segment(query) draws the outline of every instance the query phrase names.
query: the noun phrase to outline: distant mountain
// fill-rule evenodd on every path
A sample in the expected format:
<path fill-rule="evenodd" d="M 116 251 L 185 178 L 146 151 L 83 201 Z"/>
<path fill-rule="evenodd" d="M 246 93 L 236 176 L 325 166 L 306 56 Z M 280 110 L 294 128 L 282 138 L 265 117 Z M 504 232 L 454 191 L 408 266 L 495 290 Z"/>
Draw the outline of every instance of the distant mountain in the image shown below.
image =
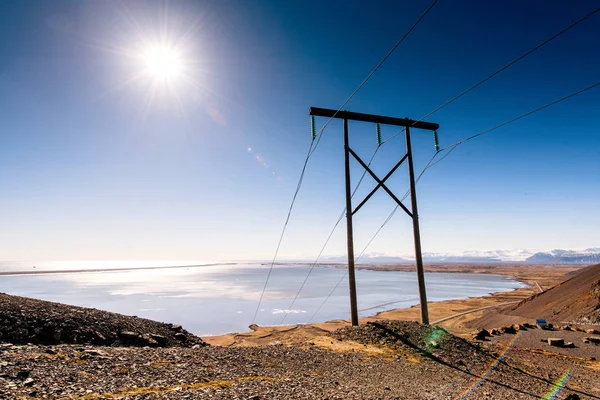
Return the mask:
<path fill-rule="evenodd" d="M 514 262 L 554 264 L 571 263 L 586 263 L 591 264 L 600 262 L 600 247 L 595 247 L 582 250 L 569 250 L 557 249 L 546 251 L 538 252 L 526 249 L 504 250 L 472 251 L 465 251 L 461 253 L 445 253 L 423 252 L 423 260 L 428 263 L 442 262 L 455 263 L 485 262 L 490 263 Z M 358 263 L 403 263 L 414 262 L 414 255 L 406 255 L 394 256 L 378 253 L 370 253 L 362 256 Z M 323 262 L 346 262 L 346 256 L 334 256 L 322 259 Z"/>
<path fill-rule="evenodd" d="M 534 254 L 526 259 L 527 262 L 538 263 L 596 263 L 600 262 L 600 248 L 589 248 L 581 251 L 556 249 L 549 252 L 539 252 Z"/>

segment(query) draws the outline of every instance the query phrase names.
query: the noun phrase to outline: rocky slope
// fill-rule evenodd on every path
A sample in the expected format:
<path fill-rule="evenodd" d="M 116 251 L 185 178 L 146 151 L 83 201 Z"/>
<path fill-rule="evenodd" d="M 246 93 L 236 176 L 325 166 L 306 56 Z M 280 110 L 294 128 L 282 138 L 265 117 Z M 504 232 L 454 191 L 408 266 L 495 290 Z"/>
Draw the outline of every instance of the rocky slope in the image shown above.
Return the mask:
<path fill-rule="evenodd" d="M 24 344 L 28 343 L 39 344 L 91 344 L 105 346 L 187 347 L 206 344 L 201 339 L 184 330 L 180 325 L 168 324 L 94 309 L 72 306 L 0 293 L 0 342 L 8 342 L 14 344 Z"/>

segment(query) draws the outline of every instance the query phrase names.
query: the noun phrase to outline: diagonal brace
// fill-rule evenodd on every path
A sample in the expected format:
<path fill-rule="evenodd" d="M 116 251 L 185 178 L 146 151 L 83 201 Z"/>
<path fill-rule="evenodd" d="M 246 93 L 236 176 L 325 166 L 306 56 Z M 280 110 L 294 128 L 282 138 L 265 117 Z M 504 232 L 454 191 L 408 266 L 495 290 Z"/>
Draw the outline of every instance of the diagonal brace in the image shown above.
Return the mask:
<path fill-rule="evenodd" d="M 412 212 L 408 210 L 389 188 L 385 185 L 383 181 L 378 178 L 370 169 L 360 158 L 349 146 L 348 150 L 359 163 L 373 178 L 396 202 L 412 219 L 413 217 Z"/>
<path fill-rule="evenodd" d="M 364 199 L 352 212 L 353 215 L 370 199 L 381 186 L 382 184 L 378 183 L 376 186 Z M 408 156 L 408 152 L 392 169 L 381 181 L 383 184 L 389 178 L 406 159 Z"/>

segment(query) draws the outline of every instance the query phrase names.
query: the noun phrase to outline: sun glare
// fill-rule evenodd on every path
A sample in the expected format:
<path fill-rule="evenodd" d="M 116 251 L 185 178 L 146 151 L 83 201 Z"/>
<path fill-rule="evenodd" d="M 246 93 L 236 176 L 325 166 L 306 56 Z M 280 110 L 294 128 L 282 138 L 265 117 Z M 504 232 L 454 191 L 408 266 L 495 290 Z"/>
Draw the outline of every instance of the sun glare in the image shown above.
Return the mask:
<path fill-rule="evenodd" d="M 181 58 L 175 49 L 165 46 L 152 46 L 145 50 L 143 54 L 143 60 L 148 74 L 157 80 L 166 81 L 172 81 L 182 75 L 183 71 L 183 64 Z"/>

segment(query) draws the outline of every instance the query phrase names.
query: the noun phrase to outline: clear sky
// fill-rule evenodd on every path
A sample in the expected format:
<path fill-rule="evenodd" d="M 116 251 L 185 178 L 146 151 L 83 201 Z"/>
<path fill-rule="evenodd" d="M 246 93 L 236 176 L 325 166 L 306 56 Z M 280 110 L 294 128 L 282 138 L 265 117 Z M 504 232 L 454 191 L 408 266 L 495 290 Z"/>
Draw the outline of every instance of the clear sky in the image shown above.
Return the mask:
<path fill-rule="evenodd" d="M 262 1 L 62 1 L 7 1 L 0 10 L 0 260 L 269 259 L 273 255 L 310 141 L 309 106 L 337 108 L 429 5 L 430 1 Z M 596 89 L 465 144 L 425 174 L 418 187 L 424 251 L 437 252 L 523 248 L 584 248 L 600 245 L 600 89 Z M 441 1 L 345 108 L 354 111 L 417 119 L 597 7 L 598 2 Z M 439 134 L 442 147 L 599 81 L 600 12 L 561 37 L 428 119 L 440 124 Z M 344 206 L 342 124 L 336 120 L 329 125 L 310 163 L 281 250 L 281 257 L 315 257 Z M 399 212 L 371 245 L 369 252 L 395 255 L 412 253 L 411 220 Z M 394 202 L 381 191 L 355 218 L 356 251 L 360 251 L 392 209 Z M 158 48 L 175 50 L 179 61 L 176 73 L 167 79 L 151 74 L 147 53 Z M 351 146 L 367 160 L 376 148 L 374 125 L 350 123 Z M 381 147 L 373 169 L 382 176 L 404 153 L 403 135 Z M 416 170 L 420 170 L 434 153 L 431 132 L 413 130 Z M 345 254 L 345 229 L 341 224 L 325 254 Z M 400 168 L 389 183 L 402 195 L 407 187 L 407 169 Z M 373 181 L 366 177 L 356 200 L 373 188 Z M 398 129 L 382 127 L 384 139 Z M 362 171 L 353 167 L 354 183 Z"/>

